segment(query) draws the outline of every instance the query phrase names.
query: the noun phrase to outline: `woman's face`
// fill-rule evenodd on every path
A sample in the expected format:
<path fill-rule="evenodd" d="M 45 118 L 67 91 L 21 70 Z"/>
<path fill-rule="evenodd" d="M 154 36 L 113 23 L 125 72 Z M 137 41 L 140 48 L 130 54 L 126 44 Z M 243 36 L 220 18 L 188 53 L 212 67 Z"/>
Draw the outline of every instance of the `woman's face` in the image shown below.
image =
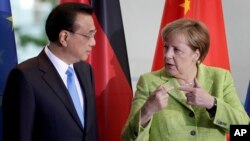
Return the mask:
<path fill-rule="evenodd" d="M 188 45 L 186 40 L 184 36 L 182 35 L 173 35 L 165 42 L 164 51 L 165 68 L 169 75 L 179 78 L 180 78 L 183 76 L 185 76 L 192 72 L 196 70 L 196 63 L 199 58 L 200 54 L 198 50 L 194 51 Z"/>

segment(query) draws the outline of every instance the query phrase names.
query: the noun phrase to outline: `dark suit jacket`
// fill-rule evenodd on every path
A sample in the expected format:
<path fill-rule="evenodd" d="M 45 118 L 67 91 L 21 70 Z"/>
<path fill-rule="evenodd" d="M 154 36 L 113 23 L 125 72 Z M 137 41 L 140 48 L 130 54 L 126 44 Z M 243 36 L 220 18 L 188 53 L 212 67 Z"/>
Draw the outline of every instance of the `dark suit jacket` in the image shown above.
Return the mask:
<path fill-rule="evenodd" d="M 85 101 L 85 128 L 82 126 L 67 89 L 55 68 L 43 50 L 37 57 L 28 60 L 18 65 L 11 71 L 3 97 L 3 131 L 4 141 L 98 141 L 97 128 L 94 88 L 94 81 L 91 66 L 85 62 L 81 62 L 74 64 L 75 71 L 80 83 Z"/>

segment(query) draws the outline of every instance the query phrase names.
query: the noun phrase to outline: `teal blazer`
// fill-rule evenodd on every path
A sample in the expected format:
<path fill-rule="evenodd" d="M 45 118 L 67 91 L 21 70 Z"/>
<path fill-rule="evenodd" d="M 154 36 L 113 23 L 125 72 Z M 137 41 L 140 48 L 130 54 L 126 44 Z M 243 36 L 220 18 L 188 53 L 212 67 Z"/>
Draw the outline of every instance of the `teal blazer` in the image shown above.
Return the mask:
<path fill-rule="evenodd" d="M 173 90 L 169 93 L 168 106 L 159 112 L 155 113 L 145 128 L 140 126 L 140 116 L 141 108 L 149 96 L 156 88 L 158 86 L 162 84 L 172 86 L 178 88 L 179 84 L 175 78 L 167 75 L 164 68 L 160 70 L 142 75 L 139 79 L 137 85 L 137 89 L 133 100 L 131 112 L 125 128 L 123 129 L 122 138 L 125 141 L 226 141 L 225 135 L 229 130 L 230 125 L 235 124 L 248 124 L 250 121 L 248 116 L 244 109 L 242 104 L 237 95 L 232 77 L 229 71 L 220 68 L 210 67 L 200 64 L 198 67 L 198 73 L 197 78 L 202 87 L 210 94 L 217 99 L 217 110 L 215 116 L 211 117 L 204 107 L 203 108 L 196 106 L 191 106 L 186 103 L 186 98 L 184 93 L 177 89 Z"/>

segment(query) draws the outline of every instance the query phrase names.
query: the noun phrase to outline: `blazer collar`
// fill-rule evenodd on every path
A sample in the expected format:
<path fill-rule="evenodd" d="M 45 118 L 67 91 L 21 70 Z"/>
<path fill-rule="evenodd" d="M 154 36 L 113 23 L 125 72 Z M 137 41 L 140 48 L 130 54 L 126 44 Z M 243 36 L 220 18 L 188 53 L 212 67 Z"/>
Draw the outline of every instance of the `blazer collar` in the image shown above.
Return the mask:
<path fill-rule="evenodd" d="M 212 78 L 211 80 L 211 75 L 209 69 L 208 71 L 208 67 L 203 64 L 199 64 L 201 65 L 198 65 L 198 73 L 197 78 L 199 82 L 202 87 L 203 88 L 209 93 L 211 93 L 211 89 L 213 82 Z"/>
<path fill-rule="evenodd" d="M 173 87 L 175 88 L 171 91 L 169 93 L 170 96 L 181 103 L 183 105 L 189 109 L 193 111 L 193 110 L 192 106 L 188 105 L 186 101 L 188 101 L 187 100 L 183 91 L 178 90 L 179 85 L 180 86 L 176 79 L 176 78 L 173 77 L 168 75 L 165 70 L 165 68 L 162 68 L 160 71 L 160 77 L 163 82 L 163 85 L 169 87 Z M 210 77 L 209 71 L 208 71 L 206 66 L 202 64 L 199 64 L 198 67 L 198 71 L 197 78 L 202 88 L 206 90 L 209 94 L 210 93 L 212 92 L 210 90 L 213 83 L 213 82 Z"/>

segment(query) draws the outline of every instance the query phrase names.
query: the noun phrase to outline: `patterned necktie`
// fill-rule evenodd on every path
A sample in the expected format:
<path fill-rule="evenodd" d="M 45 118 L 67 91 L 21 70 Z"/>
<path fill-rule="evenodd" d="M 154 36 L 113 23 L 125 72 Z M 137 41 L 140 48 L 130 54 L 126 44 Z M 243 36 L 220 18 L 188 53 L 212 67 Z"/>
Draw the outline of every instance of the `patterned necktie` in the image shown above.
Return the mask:
<path fill-rule="evenodd" d="M 74 79 L 74 72 L 72 67 L 68 67 L 67 72 L 66 70 L 67 80 L 67 87 L 70 94 L 72 101 L 73 99 L 74 106 L 80 119 L 83 126 L 84 126 L 84 115 L 83 117 L 84 113 L 83 115 L 84 112 L 81 106 L 79 97 L 77 91 Z"/>

